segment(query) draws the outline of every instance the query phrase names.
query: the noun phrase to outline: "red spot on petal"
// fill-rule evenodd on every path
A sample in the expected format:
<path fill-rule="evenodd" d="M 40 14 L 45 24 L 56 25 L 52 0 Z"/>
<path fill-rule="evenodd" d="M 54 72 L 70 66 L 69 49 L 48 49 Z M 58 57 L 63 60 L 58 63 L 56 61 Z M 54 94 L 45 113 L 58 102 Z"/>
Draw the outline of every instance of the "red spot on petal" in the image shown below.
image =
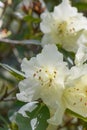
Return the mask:
<path fill-rule="evenodd" d="M 39 72 L 43 71 L 41 70 L 40 68 Z"/>
<path fill-rule="evenodd" d="M 80 98 L 80 102 L 82 102 L 82 98 Z"/>
<path fill-rule="evenodd" d="M 34 73 L 33 76 L 34 77 L 37 75 Z"/>
<path fill-rule="evenodd" d="M 87 102 L 86 101 L 85 106 L 87 106 Z"/>

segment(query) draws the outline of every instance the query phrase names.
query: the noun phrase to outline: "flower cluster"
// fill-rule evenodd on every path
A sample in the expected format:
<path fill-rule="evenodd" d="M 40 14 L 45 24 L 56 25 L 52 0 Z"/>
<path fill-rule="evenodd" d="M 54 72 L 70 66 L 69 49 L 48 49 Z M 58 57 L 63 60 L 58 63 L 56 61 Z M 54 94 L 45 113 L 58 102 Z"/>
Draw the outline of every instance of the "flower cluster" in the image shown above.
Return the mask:
<path fill-rule="evenodd" d="M 86 37 L 87 31 L 87 18 L 82 15 L 84 14 L 78 13 L 78 12 L 76 8 L 72 7 L 69 1 L 70 0 L 63 0 L 61 4 L 55 7 L 53 12 L 44 12 L 41 16 L 42 21 L 40 25 L 41 30 L 44 34 L 41 43 L 43 47 L 42 52 L 35 57 L 34 57 L 29 60 L 28 61 L 25 57 L 23 60 L 21 66 L 22 70 L 25 74 L 25 79 L 21 81 L 20 80 L 19 87 L 20 93 L 17 94 L 17 99 L 25 102 L 29 102 L 34 101 L 40 99 L 46 104 L 49 109 L 51 114 L 51 118 L 47 120 L 49 123 L 55 125 L 55 126 L 62 123 L 63 116 L 65 111 L 67 108 L 76 113 L 84 117 L 87 117 L 87 63 L 83 63 L 87 60 L 87 35 Z M 75 59 L 74 64 L 70 69 L 67 63 L 67 61 L 64 61 L 63 54 L 59 52 L 58 47 L 56 44 L 61 45 L 61 47 L 67 51 L 71 51 L 75 53 Z"/>
<path fill-rule="evenodd" d="M 84 17 L 82 13 L 78 13 L 76 8 L 72 7 L 71 6 L 69 2 L 69 0 L 63 0 L 61 4 L 55 7 L 53 12 L 48 12 L 44 13 L 41 15 L 42 21 L 40 25 L 41 29 L 44 34 L 43 38 L 42 39 L 42 45 L 44 46 L 46 44 L 59 44 L 65 49 L 68 51 L 71 51 L 76 52 L 78 48 L 80 43 L 79 44 L 78 39 L 85 33 L 83 32 L 87 30 L 87 18 Z"/>

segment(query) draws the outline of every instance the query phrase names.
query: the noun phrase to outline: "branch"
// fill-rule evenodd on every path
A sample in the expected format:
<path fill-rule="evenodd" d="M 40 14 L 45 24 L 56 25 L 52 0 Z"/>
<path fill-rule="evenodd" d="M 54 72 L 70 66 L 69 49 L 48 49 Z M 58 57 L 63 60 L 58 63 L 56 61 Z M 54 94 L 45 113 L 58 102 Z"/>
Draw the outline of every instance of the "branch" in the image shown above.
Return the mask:
<path fill-rule="evenodd" d="M 7 93 L 7 97 L 11 95 L 13 93 L 18 90 L 18 86 L 15 87 L 10 91 Z"/>
<path fill-rule="evenodd" d="M 0 102 L 5 101 L 12 101 L 16 100 L 16 97 L 9 97 L 11 94 L 15 92 L 18 88 L 18 86 L 14 88 L 9 92 L 6 91 L 8 90 L 7 86 L 4 94 L 0 99 Z"/>
<path fill-rule="evenodd" d="M 24 44 L 31 45 L 40 45 L 41 47 L 41 44 L 39 40 L 18 40 L 20 41 L 16 40 L 4 39 L 0 39 L 0 43 L 5 42 L 3 43 L 13 44 L 17 44 L 24 45 L 22 44 L 26 45 Z"/>
<path fill-rule="evenodd" d="M 7 102 L 11 101 L 14 101 L 18 99 L 16 97 L 12 97 L 10 98 L 4 98 L 3 101 L 5 102 L 9 101 Z"/>

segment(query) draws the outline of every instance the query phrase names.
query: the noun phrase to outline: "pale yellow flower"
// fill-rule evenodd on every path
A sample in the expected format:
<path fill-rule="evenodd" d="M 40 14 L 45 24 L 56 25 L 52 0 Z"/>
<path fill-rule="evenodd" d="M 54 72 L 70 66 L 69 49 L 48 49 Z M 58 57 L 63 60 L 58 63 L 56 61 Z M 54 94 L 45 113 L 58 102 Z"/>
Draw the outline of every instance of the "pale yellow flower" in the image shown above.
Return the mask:
<path fill-rule="evenodd" d="M 64 113 L 65 108 L 64 107 L 61 99 L 64 88 L 64 82 L 68 74 L 68 70 L 67 65 L 64 61 L 63 63 L 63 55 L 58 51 L 56 46 L 54 45 L 46 45 L 43 49 L 41 53 L 42 54 L 39 54 L 35 57 L 32 58 L 28 61 L 25 57 L 23 60 L 21 65 L 23 73 L 24 71 L 26 78 L 27 79 L 25 79 L 19 83 L 19 86 L 20 92 L 21 93 L 17 94 L 17 98 L 22 101 L 27 102 L 33 101 L 39 99 L 40 97 L 43 101 L 48 107 L 51 113 L 51 118 L 47 121 L 50 123 L 56 125 L 60 124 L 62 122 L 62 118 Z"/>
<path fill-rule="evenodd" d="M 85 65 L 77 67 L 78 66 L 73 67 L 71 70 L 71 75 L 68 79 L 66 85 L 67 87 L 64 91 L 63 96 L 63 100 L 65 103 L 66 108 L 67 108 L 80 115 L 84 117 L 87 117 L 87 64 L 85 64 Z"/>
<path fill-rule="evenodd" d="M 40 26 L 41 30 L 44 34 L 44 35 L 41 42 L 42 42 L 42 46 L 44 46 L 46 44 L 60 44 L 65 50 L 70 51 L 76 52 L 79 46 L 77 43 L 78 39 L 84 31 L 82 30 L 87 30 L 87 18 L 83 16 L 83 14 L 82 13 L 78 13 L 77 8 L 71 6 L 69 0 L 62 0 L 62 3 L 55 7 L 54 6 L 54 11 L 50 13 L 51 12 L 46 12 L 41 15 L 42 22 L 41 22 Z"/>

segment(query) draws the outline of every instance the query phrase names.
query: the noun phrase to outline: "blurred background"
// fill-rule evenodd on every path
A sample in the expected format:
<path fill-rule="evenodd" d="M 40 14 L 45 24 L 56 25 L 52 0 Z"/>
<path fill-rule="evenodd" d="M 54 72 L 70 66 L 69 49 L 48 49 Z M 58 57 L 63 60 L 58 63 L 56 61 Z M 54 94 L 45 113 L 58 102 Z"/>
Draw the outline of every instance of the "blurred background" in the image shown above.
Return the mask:
<path fill-rule="evenodd" d="M 0 0 L 0 63 L 2 63 L 7 64 L 13 68 L 18 69 L 16 70 L 21 70 L 20 65 L 23 58 L 26 57 L 29 59 L 37 54 L 41 51 L 41 46 L 39 45 L 41 38 L 43 35 L 41 31 L 40 30 L 40 20 L 41 22 L 40 16 L 45 10 L 53 11 L 54 6 L 59 4 L 62 1 L 60 0 L 13 0 Z M 21 106 L 23 105 L 23 103 L 16 100 L 15 94 L 18 92 L 18 85 L 19 79 L 15 79 L 8 71 L 4 69 L 0 66 L 0 126 L 3 126 L 4 122 L 3 120 L 9 122 L 9 116 Z M 69 120 L 70 122 L 68 123 L 64 126 L 59 128 L 59 129 L 64 130 L 77 130 L 86 129 L 82 128 L 82 126 L 83 122 L 80 120 L 75 119 L 73 120 Z M 79 12 L 83 12 L 86 17 L 87 15 L 87 0 L 72 0 L 72 5 L 77 7 L 79 11 Z M 65 118 L 65 123 L 68 119 Z M 31 41 L 31 42 L 29 41 L 30 39 Z M 71 119 L 71 117 L 68 118 Z M 35 43 L 36 45 L 33 44 Z M 5 120 L 4 118 L 5 116 Z"/>

